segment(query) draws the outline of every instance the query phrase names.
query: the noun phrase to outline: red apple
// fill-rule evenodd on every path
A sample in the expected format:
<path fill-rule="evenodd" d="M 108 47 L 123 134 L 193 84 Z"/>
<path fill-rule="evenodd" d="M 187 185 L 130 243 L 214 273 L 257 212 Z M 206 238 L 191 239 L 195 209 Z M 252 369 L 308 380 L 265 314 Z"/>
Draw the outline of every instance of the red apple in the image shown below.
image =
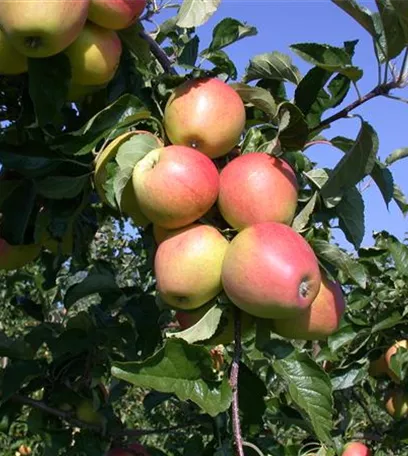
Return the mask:
<path fill-rule="evenodd" d="M 362 443 L 358 442 L 349 442 L 351 443 L 346 444 L 343 450 L 342 456 L 371 456 L 372 453 L 368 447 Z"/>
<path fill-rule="evenodd" d="M 164 228 L 173 229 L 189 225 L 204 215 L 215 202 L 217 198 L 219 189 L 219 174 L 213 162 L 207 157 L 194 149 L 182 146 L 168 146 L 156 149 L 150 152 L 136 164 L 132 175 L 133 188 L 141 210 L 150 221 Z"/>
<path fill-rule="evenodd" d="M 181 309 L 195 309 L 205 304 L 222 291 L 221 278 L 221 268 L 225 253 L 229 244 L 222 234 L 214 227 L 207 225 L 194 224 L 171 233 L 160 245 L 155 255 L 154 268 L 157 289 L 161 298 L 170 306 Z"/>
<path fill-rule="evenodd" d="M 293 170 L 284 160 L 273 157 L 265 153 L 250 153 L 238 157 L 229 162 L 221 172 L 220 177 L 220 190 L 218 200 L 218 207 L 225 220 L 233 227 L 239 229 L 261 222 L 279 222 L 289 225 L 293 220 L 297 206 L 298 192 L 298 186 L 296 176 Z"/>
<path fill-rule="evenodd" d="M 385 360 L 387 367 L 387 373 L 390 378 L 396 383 L 400 383 L 400 380 L 396 375 L 391 369 L 391 360 L 392 356 L 396 354 L 397 350 L 401 347 L 401 348 L 408 349 L 408 340 L 401 340 L 399 341 L 398 341 L 389 348 L 385 354 Z"/>
<path fill-rule="evenodd" d="M 321 271 L 322 282 L 318 294 L 312 303 L 311 306 L 304 310 L 294 317 L 289 319 L 280 319 L 272 322 L 273 331 L 284 337 L 292 339 L 313 340 L 323 340 L 335 332 L 338 328 L 340 321 L 345 309 L 345 302 L 341 287 L 338 282 L 332 282 L 325 273 Z"/>
<path fill-rule="evenodd" d="M 254 225 L 243 230 L 233 239 L 227 250 L 222 267 L 222 281 L 225 292 L 232 302 L 244 311 L 252 315 L 263 318 L 289 318 L 297 315 L 310 306 L 317 295 L 321 284 L 321 277 L 317 259 L 312 249 L 302 236 L 286 225 L 274 222 L 267 222 Z"/>
<path fill-rule="evenodd" d="M 88 15 L 88 19 L 98 25 L 107 29 L 118 30 L 126 28 L 135 22 L 140 16 L 146 5 L 146 0 L 91 0 Z"/>
<path fill-rule="evenodd" d="M 245 125 L 246 117 L 244 105 L 240 97 L 234 89 L 219 79 L 213 78 L 201 78 L 187 81 L 176 88 L 166 104 L 164 115 L 164 124 L 167 135 L 173 144 L 183 145 L 195 148 L 209 157 L 214 158 L 225 155 L 235 147 L 239 141 Z"/>
<path fill-rule="evenodd" d="M 132 451 L 133 456 L 150 456 L 145 447 L 139 443 L 135 442 L 135 443 L 130 444 L 128 448 Z"/>

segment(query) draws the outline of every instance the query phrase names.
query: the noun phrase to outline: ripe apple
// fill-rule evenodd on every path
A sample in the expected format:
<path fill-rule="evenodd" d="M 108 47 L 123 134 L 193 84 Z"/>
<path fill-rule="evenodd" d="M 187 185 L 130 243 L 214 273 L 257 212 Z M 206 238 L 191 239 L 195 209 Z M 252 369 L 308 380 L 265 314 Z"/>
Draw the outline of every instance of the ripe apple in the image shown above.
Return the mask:
<path fill-rule="evenodd" d="M 140 16 L 146 5 L 146 0 L 91 0 L 89 9 L 88 18 L 89 20 L 98 25 L 107 29 L 120 30 L 128 27 L 134 23 Z"/>
<path fill-rule="evenodd" d="M 272 322 L 272 330 L 281 336 L 292 339 L 313 340 L 323 340 L 335 332 L 338 328 L 340 321 L 345 310 L 345 302 L 340 283 L 331 281 L 327 276 L 325 272 L 321 271 L 321 285 L 318 294 L 309 307 L 290 319 L 280 319 Z"/>
<path fill-rule="evenodd" d="M 240 97 L 234 89 L 227 84 L 216 78 L 201 78 L 187 81 L 177 87 L 167 102 L 164 113 L 164 126 L 168 137 L 173 144 L 189 146 L 197 149 L 209 157 L 214 158 L 227 154 L 239 141 L 245 125 L 246 117 L 244 105 Z"/>
<path fill-rule="evenodd" d="M 232 304 L 223 315 L 226 321 L 222 320 L 216 334 L 207 341 L 213 345 L 227 345 L 234 341 L 234 322 L 233 309 Z M 207 304 L 195 310 L 187 311 L 180 310 L 176 312 L 175 316 L 180 325 L 181 330 L 187 329 L 199 322 L 209 310 L 212 306 L 212 304 Z M 245 312 L 241 312 L 241 334 L 244 335 L 249 332 L 254 323 L 254 318 Z"/>
<path fill-rule="evenodd" d="M 114 159 L 120 146 L 122 145 L 132 137 L 136 135 L 143 134 L 151 135 L 157 142 L 158 147 L 162 147 L 163 145 L 162 141 L 157 137 L 148 131 L 137 130 L 124 133 L 111 142 L 97 157 L 95 163 L 95 168 L 94 181 L 96 190 L 100 198 L 105 204 L 110 205 L 105 195 L 104 185 L 108 178 L 107 167 L 108 163 Z M 129 180 L 123 191 L 120 206 L 121 211 L 132 219 L 135 225 L 144 227 L 151 223 L 141 211 L 134 193 L 133 188 L 132 179 Z M 134 153 L 138 153 L 136 149 Z"/>
<path fill-rule="evenodd" d="M 309 307 L 317 296 L 321 283 L 321 276 L 317 259 L 313 250 L 302 236 L 286 225 L 274 222 L 265 222 L 253 225 L 239 232 L 230 244 L 226 252 L 222 268 L 222 281 L 225 292 L 232 302 L 244 311 L 252 315 L 263 318 L 273 318 L 277 319 L 294 317 Z"/>
<path fill-rule="evenodd" d="M 398 388 L 390 391 L 386 396 L 385 407 L 387 411 L 390 415 L 396 419 L 402 418 L 408 415 L 408 392 L 402 389 Z"/>
<path fill-rule="evenodd" d="M 173 145 L 156 149 L 150 152 L 136 164 L 133 173 L 133 188 L 141 210 L 150 221 L 164 228 L 173 229 L 189 225 L 203 216 L 216 201 L 219 189 L 219 174 L 213 162 L 203 154 L 189 147 Z"/>
<path fill-rule="evenodd" d="M 20 445 L 18 452 L 19 452 L 21 456 L 30 456 L 32 453 L 32 451 L 30 447 L 26 445 Z"/>
<path fill-rule="evenodd" d="M 89 7 L 89 0 L 60 0 L 48 1 L 26 0 L 0 1 L 0 26 L 17 50 L 28 57 L 41 58 L 54 55 L 65 49 L 77 38 L 85 23 Z"/>
<path fill-rule="evenodd" d="M 230 161 L 223 169 L 220 174 L 220 190 L 217 204 L 220 211 L 226 221 L 233 227 L 239 229 L 261 222 L 278 222 L 290 225 L 294 217 L 297 205 L 298 195 L 298 186 L 296 176 L 291 167 L 283 160 L 264 153 L 249 153 L 238 157 Z"/>
<path fill-rule="evenodd" d="M 360 442 L 350 442 L 345 445 L 345 446 L 343 450 L 342 456 L 371 456 L 371 453 L 372 454 L 370 450 L 367 446 Z"/>
<path fill-rule="evenodd" d="M 41 245 L 37 244 L 19 245 L 13 245 L 9 244 L 5 239 L 0 238 L 0 270 L 13 270 L 18 269 L 35 260 L 39 255 L 41 251 Z"/>
<path fill-rule="evenodd" d="M 403 348 L 408 349 L 408 340 L 402 340 L 398 341 L 389 348 L 385 354 L 385 359 L 387 366 L 387 373 L 390 378 L 396 383 L 400 383 L 400 380 L 396 375 L 391 369 L 391 359 L 393 355 L 397 352 L 398 348 Z"/>
<path fill-rule="evenodd" d="M 27 57 L 16 50 L 16 49 L 11 43 L 3 31 L 0 30 L 0 74 L 5 75 L 14 75 L 21 74 L 27 72 L 28 68 Z"/>
<path fill-rule="evenodd" d="M 155 241 L 157 245 L 160 245 L 167 237 L 172 230 L 169 230 L 158 225 L 154 224 L 153 227 L 153 236 Z"/>
<path fill-rule="evenodd" d="M 229 244 L 227 240 L 215 227 L 199 224 L 194 224 L 172 232 L 159 246 L 156 253 L 154 263 L 154 269 L 156 280 L 156 286 L 160 296 L 168 305 L 180 309 L 195 309 L 205 304 L 222 291 L 221 278 L 221 268 L 225 253 Z"/>
<path fill-rule="evenodd" d="M 77 39 L 64 51 L 70 60 L 71 68 L 71 83 L 76 85 L 91 86 L 95 86 L 107 84 L 114 76 L 120 61 L 122 50 L 121 40 L 115 31 L 106 29 L 87 21 Z"/>
<path fill-rule="evenodd" d="M 101 425 L 103 421 L 103 416 L 99 412 L 95 410 L 92 400 L 88 399 L 83 399 L 76 408 L 76 415 L 79 420 L 85 422 L 89 424 L 97 425 Z"/>

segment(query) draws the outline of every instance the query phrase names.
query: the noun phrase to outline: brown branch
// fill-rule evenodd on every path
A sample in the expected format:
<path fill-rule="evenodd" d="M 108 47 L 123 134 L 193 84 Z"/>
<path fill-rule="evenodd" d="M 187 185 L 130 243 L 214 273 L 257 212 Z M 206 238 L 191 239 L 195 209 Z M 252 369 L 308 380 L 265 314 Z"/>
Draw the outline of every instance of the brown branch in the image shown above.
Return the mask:
<path fill-rule="evenodd" d="M 172 63 L 167 55 L 157 42 L 147 33 L 145 31 L 141 31 L 139 34 L 141 38 L 145 40 L 149 45 L 151 51 L 162 67 L 165 72 L 174 75 L 178 75 L 177 71 L 173 68 Z"/>
<path fill-rule="evenodd" d="M 244 456 L 242 435 L 241 430 L 239 413 L 238 390 L 238 385 L 239 365 L 242 351 L 241 338 L 241 316 L 240 309 L 234 306 L 234 352 L 230 376 L 230 384 L 232 388 L 232 422 L 235 448 L 237 456 Z"/>

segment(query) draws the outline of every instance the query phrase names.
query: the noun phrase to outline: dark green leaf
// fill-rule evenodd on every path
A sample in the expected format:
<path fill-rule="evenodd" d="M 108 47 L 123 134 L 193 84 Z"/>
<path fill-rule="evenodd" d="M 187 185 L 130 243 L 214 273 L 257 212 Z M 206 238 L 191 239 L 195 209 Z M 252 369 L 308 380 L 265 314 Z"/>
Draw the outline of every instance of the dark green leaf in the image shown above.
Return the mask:
<path fill-rule="evenodd" d="M 377 160 L 371 172 L 371 176 L 373 180 L 376 184 L 380 191 L 387 206 L 392 199 L 394 190 L 394 182 L 392 174 L 390 170 L 385 167 L 382 163 Z"/>
<path fill-rule="evenodd" d="M 178 64 L 187 66 L 191 67 L 195 65 L 198 56 L 199 44 L 199 39 L 197 35 L 196 35 L 191 39 L 184 45 L 180 54 L 177 60 Z"/>
<path fill-rule="evenodd" d="M 89 175 L 83 175 L 81 176 L 72 177 L 66 176 L 49 176 L 35 182 L 35 186 L 38 193 L 50 199 L 65 199 L 74 198 L 82 192 L 90 177 Z"/>
<path fill-rule="evenodd" d="M 349 344 L 356 338 L 358 334 L 355 330 L 351 324 L 344 324 L 332 335 L 328 337 L 328 345 L 332 353 L 336 353 L 342 347 Z"/>
<path fill-rule="evenodd" d="M 296 88 L 295 93 L 295 103 L 306 116 L 308 114 L 312 106 L 316 101 L 321 90 L 329 80 L 331 76 L 331 73 L 319 67 L 314 67 L 308 71 L 308 72 L 302 79 Z"/>
<path fill-rule="evenodd" d="M 404 0 L 391 0 L 391 3 L 394 8 L 396 13 L 405 37 L 405 44 L 408 45 L 408 3 Z"/>
<path fill-rule="evenodd" d="M 330 0 L 334 3 L 341 8 L 359 23 L 371 36 L 375 37 L 377 32 L 373 23 L 372 12 L 367 8 L 361 5 L 355 0 Z"/>
<path fill-rule="evenodd" d="M 371 333 L 373 334 L 377 332 L 383 331 L 387 329 L 395 327 L 398 324 L 405 323 L 406 325 L 406 321 L 401 321 L 404 319 L 403 318 L 399 312 L 393 312 L 393 314 L 375 324 L 371 329 Z"/>
<path fill-rule="evenodd" d="M 218 70 L 228 75 L 231 79 L 235 80 L 237 77 L 237 71 L 236 67 L 233 62 L 224 51 L 220 50 L 216 51 L 208 51 L 205 55 L 205 59 L 213 63 Z"/>
<path fill-rule="evenodd" d="M 263 415 L 266 409 L 265 398 L 268 392 L 264 383 L 259 377 L 244 364 L 240 363 L 239 367 L 238 388 L 238 393 L 239 407 L 242 414 L 242 423 L 244 426 L 257 425 L 261 425 Z"/>
<path fill-rule="evenodd" d="M 286 151 L 294 151 L 303 149 L 303 148 L 307 141 L 309 132 L 307 124 L 303 115 L 299 108 L 298 108 L 293 104 L 289 102 L 283 102 L 278 107 L 279 131 L 279 139 L 282 149 Z"/>
<path fill-rule="evenodd" d="M 389 250 L 394 261 L 395 266 L 400 274 L 404 276 L 408 276 L 408 246 L 405 245 L 397 241 L 389 241 Z"/>
<path fill-rule="evenodd" d="M 249 26 L 235 19 L 231 18 L 225 18 L 214 27 L 212 34 L 212 40 L 209 47 L 209 50 L 219 50 L 225 47 L 246 37 L 253 36 L 257 35 L 257 30 L 255 27 Z M 203 51 L 204 54 L 207 51 Z"/>
<path fill-rule="evenodd" d="M 364 209 L 364 201 L 361 194 L 356 187 L 352 187 L 345 192 L 339 204 L 335 208 L 336 213 L 339 218 L 339 226 L 344 233 L 348 241 L 357 249 L 359 248 L 364 237 L 365 232 Z"/>
<path fill-rule="evenodd" d="M 126 45 L 127 49 L 140 60 L 145 63 L 149 63 L 152 59 L 152 55 L 150 51 L 150 47 L 147 41 L 140 36 L 140 32 L 143 31 L 143 25 L 138 21 L 130 27 L 117 31 L 121 39 Z"/>
<path fill-rule="evenodd" d="M 380 14 L 386 40 L 387 55 L 388 59 L 393 59 L 401 53 L 405 46 L 405 35 L 399 17 L 390 0 L 375 0 Z"/>

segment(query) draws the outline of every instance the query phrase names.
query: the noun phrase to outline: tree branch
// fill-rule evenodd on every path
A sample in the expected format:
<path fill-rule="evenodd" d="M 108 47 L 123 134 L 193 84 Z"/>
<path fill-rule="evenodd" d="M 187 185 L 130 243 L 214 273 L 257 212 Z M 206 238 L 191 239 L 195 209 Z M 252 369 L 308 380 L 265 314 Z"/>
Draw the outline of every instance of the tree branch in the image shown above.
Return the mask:
<path fill-rule="evenodd" d="M 241 316 L 240 309 L 234 306 L 234 354 L 231 368 L 230 379 L 230 384 L 233 390 L 232 397 L 232 422 L 234 438 L 235 448 L 237 456 L 244 456 L 242 435 L 241 430 L 239 413 L 238 390 L 238 385 L 239 365 L 242 351 L 241 338 Z"/>
<path fill-rule="evenodd" d="M 149 45 L 151 51 L 162 67 L 165 72 L 174 75 L 178 75 L 177 71 L 173 68 L 172 63 L 166 54 L 160 46 L 147 32 L 141 31 L 139 34 L 141 38 L 145 40 Z"/>

